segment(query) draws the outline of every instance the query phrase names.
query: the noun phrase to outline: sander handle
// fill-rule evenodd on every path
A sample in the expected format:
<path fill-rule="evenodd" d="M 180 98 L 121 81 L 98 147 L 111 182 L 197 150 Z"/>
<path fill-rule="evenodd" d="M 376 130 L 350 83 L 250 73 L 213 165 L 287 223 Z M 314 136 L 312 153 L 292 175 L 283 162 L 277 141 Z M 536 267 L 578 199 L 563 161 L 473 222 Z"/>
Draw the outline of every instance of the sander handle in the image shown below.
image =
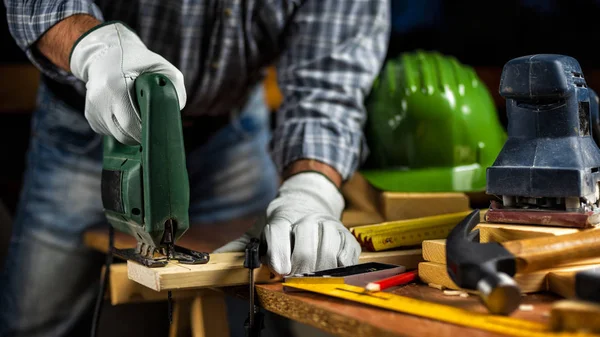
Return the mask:
<path fill-rule="evenodd" d="M 600 229 L 588 229 L 576 233 L 563 235 L 511 241 L 503 242 L 502 246 L 515 256 L 517 273 L 531 272 L 548 268 L 561 264 L 575 261 L 586 258 L 596 257 L 600 257 Z"/>

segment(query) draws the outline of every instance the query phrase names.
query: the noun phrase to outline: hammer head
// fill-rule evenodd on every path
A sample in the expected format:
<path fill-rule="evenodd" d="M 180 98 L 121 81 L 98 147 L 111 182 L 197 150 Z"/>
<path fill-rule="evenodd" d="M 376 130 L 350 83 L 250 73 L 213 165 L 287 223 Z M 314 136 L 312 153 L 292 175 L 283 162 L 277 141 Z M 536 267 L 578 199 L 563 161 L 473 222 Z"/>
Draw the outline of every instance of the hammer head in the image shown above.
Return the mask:
<path fill-rule="evenodd" d="M 600 267 L 596 267 L 578 272 L 575 277 L 575 291 L 576 297 L 582 300 L 591 302 L 600 303 Z"/>
<path fill-rule="evenodd" d="M 449 275 L 456 285 L 461 288 L 479 291 L 481 300 L 491 312 L 497 314 L 509 314 L 518 307 L 521 297 L 520 289 L 512 277 L 516 272 L 516 266 L 515 257 L 499 243 L 478 243 L 478 236 L 470 232 L 478 224 L 480 219 L 479 210 L 475 210 L 453 229 L 446 239 L 446 248 L 447 270 Z"/>

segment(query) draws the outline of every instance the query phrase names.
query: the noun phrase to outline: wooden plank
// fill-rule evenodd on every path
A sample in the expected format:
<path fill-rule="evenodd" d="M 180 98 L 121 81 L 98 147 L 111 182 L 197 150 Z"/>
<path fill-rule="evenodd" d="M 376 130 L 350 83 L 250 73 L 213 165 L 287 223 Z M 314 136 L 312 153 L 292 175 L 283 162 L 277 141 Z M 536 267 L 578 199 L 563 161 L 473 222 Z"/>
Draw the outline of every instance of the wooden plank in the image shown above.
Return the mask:
<path fill-rule="evenodd" d="M 227 337 L 230 335 L 228 322 L 226 305 L 223 293 L 212 290 L 206 292 L 203 296 L 194 298 L 191 307 L 191 323 L 192 337 Z"/>
<path fill-rule="evenodd" d="M 453 337 L 461 335 L 466 336 L 498 336 L 479 331 L 446 324 L 414 316 L 406 315 L 383 309 L 375 308 L 360 304 L 356 304 L 343 300 L 310 293 L 287 293 L 282 290 L 281 283 L 265 285 L 257 285 L 257 293 L 261 307 L 269 311 L 290 319 L 315 327 L 336 336 L 386 337 L 409 336 L 426 336 Z"/>
<path fill-rule="evenodd" d="M 480 230 L 480 243 L 496 242 L 500 243 L 509 241 L 550 236 L 563 235 L 580 231 L 577 229 L 540 226 L 530 226 L 499 224 L 491 224 L 481 223 L 475 227 Z M 424 260 L 437 263 L 446 263 L 445 248 L 445 239 L 437 240 L 424 240 L 422 246 Z M 576 265 L 583 264 L 593 264 L 600 260 L 600 258 L 591 258 L 579 262 L 571 263 Z"/>
<path fill-rule="evenodd" d="M 600 267 L 600 259 L 596 259 L 598 264 L 591 264 L 587 266 L 587 268 L 565 271 L 558 271 L 550 272 L 547 277 L 548 289 L 554 293 L 559 295 L 565 298 L 575 298 L 575 277 L 576 273 L 582 270 L 596 268 Z"/>
<path fill-rule="evenodd" d="M 408 219 L 459 212 L 469 210 L 469 198 L 463 193 L 410 193 L 382 192 L 380 198 L 380 204 L 379 206 L 380 212 L 386 221 L 391 221 Z"/>
<path fill-rule="evenodd" d="M 550 326 L 553 331 L 584 332 L 589 333 L 600 333 L 600 304 L 592 303 L 574 300 L 562 300 L 555 303 L 552 308 L 550 318 Z"/>
<path fill-rule="evenodd" d="M 563 273 L 580 271 L 594 266 L 596 265 L 577 265 L 575 266 L 571 266 L 544 270 L 523 274 L 516 274 L 514 279 L 521 289 L 522 293 L 532 293 L 542 291 L 553 290 L 548 286 L 547 277 L 550 273 Z M 419 277 L 423 283 L 432 283 L 440 285 L 450 289 L 461 289 L 451 279 L 447 272 L 446 265 L 432 262 L 421 262 L 418 267 Z"/>
<path fill-rule="evenodd" d="M 580 230 L 575 228 L 553 227 L 529 225 L 496 224 L 482 223 L 477 226 L 480 231 L 480 242 L 502 242 L 541 237 L 562 235 L 574 233 Z"/>
<path fill-rule="evenodd" d="M 281 283 L 257 285 L 257 293 L 261 307 L 267 310 L 283 316 L 318 328 L 337 336 L 361 336 L 365 337 L 382 336 L 393 336 L 416 337 L 428 336 L 445 337 L 470 336 L 491 337 L 500 335 L 475 329 L 444 323 L 434 320 L 414 316 L 313 293 L 303 292 L 284 292 Z M 447 296 L 435 289 L 419 284 L 412 284 L 386 290 L 398 295 L 452 306 L 475 312 L 488 312 L 476 296 L 471 296 L 464 298 L 457 296 Z M 549 318 L 547 314 L 555 297 L 547 294 L 539 294 L 535 296 L 523 296 L 523 303 L 532 305 L 535 309 L 531 311 L 517 311 L 512 315 L 516 318 L 525 319 L 546 324 Z"/>
<path fill-rule="evenodd" d="M 348 209 L 343 211 L 341 221 L 346 228 L 351 227 L 363 225 L 367 225 L 379 223 L 384 222 L 383 217 L 379 213 L 366 211 L 355 209 Z"/>
<path fill-rule="evenodd" d="M 116 263 L 111 265 L 108 289 L 108 294 L 112 305 L 117 305 L 134 303 L 153 302 L 166 301 L 168 297 L 167 291 L 162 291 L 158 292 L 129 279 L 126 263 Z M 205 291 L 204 289 L 188 289 L 184 290 L 177 290 L 172 292 L 172 296 L 174 300 L 181 300 L 188 299 L 203 295 Z M 103 265 L 102 272 L 103 274 L 106 268 Z"/>
<path fill-rule="evenodd" d="M 212 287 L 221 287 L 248 284 L 248 270 L 243 267 L 244 253 L 223 253 L 221 254 L 211 254 L 211 259 L 209 263 L 202 265 L 187 265 L 172 263 L 160 268 L 148 268 L 135 262 L 128 261 L 128 278 L 153 290 L 160 291 L 174 289 L 182 289 Z M 359 263 L 374 262 L 388 263 L 404 266 L 408 269 L 414 269 L 422 259 L 422 252 L 420 248 L 411 250 L 376 252 L 363 252 L 359 259 Z M 264 264 L 254 271 L 256 283 L 267 283 L 281 281 L 281 278 L 272 274 L 267 266 Z"/>
<path fill-rule="evenodd" d="M 441 264 L 445 264 L 446 262 L 445 244 L 446 240 L 444 239 L 440 239 L 436 240 L 425 240 L 422 244 L 423 258 L 425 261 L 437 263 Z"/>

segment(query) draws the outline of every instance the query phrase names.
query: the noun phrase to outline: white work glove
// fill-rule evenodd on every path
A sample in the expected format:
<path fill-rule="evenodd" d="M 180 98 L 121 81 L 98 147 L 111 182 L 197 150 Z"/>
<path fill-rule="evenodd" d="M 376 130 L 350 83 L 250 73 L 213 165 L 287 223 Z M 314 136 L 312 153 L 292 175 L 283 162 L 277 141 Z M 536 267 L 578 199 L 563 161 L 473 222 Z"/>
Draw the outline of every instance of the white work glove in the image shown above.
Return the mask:
<path fill-rule="evenodd" d="M 122 23 L 116 22 L 95 27 L 80 38 L 73 48 L 70 59 L 71 71 L 75 77 L 85 82 L 87 87 L 85 110 L 85 116 L 91 127 L 96 133 L 112 136 L 121 143 L 129 145 L 135 145 L 141 143 L 141 120 L 136 110 L 134 81 L 140 74 L 148 72 L 155 72 L 160 73 L 170 79 L 178 94 L 180 109 L 184 108 L 187 98 L 182 73 L 174 66 L 161 56 L 149 50 L 135 33 Z"/>
<path fill-rule="evenodd" d="M 248 232 L 238 239 L 229 243 L 214 252 L 237 252 L 244 251 L 246 244 L 253 238 L 259 238 L 262 231 L 262 240 L 265 240 L 268 247 L 266 254 L 267 262 L 273 272 L 283 276 L 310 272 L 357 264 L 361 249 L 358 242 L 340 220 L 344 205 L 343 197 L 335 185 L 321 174 L 312 172 L 304 172 L 293 176 L 286 180 L 279 189 L 279 194 L 268 206 L 265 216 L 258 220 Z"/>

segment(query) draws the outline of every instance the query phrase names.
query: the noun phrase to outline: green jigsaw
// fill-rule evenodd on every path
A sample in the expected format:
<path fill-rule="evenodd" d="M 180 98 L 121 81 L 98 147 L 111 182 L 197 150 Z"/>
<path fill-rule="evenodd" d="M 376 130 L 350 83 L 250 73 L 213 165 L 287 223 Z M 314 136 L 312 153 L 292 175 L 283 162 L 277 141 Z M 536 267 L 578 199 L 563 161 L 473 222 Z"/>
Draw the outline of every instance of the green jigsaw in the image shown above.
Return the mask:
<path fill-rule="evenodd" d="M 113 249 L 113 254 L 127 260 L 132 260 L 149 267 L 163 267 L 172 259 L 185 264 L 201 264 L 209 262 L 209 254 L 191 250 L 175 245 L 176 241 L 189 229 L 189 186 L 179 102 L 176 91 L 172 83 L 166 76 L 155 73 L 147 73 L 139 76 L 134 83 L 138 109 L 142 123 L 142 143 L 134 146 L 124 145 L 111 136 L 105 136 L 103 147 L 102 196 L 103 208 L 108 221 L 115 229 L 129 234 L 137 239 L 136 248 L 124 249 Z"/>

